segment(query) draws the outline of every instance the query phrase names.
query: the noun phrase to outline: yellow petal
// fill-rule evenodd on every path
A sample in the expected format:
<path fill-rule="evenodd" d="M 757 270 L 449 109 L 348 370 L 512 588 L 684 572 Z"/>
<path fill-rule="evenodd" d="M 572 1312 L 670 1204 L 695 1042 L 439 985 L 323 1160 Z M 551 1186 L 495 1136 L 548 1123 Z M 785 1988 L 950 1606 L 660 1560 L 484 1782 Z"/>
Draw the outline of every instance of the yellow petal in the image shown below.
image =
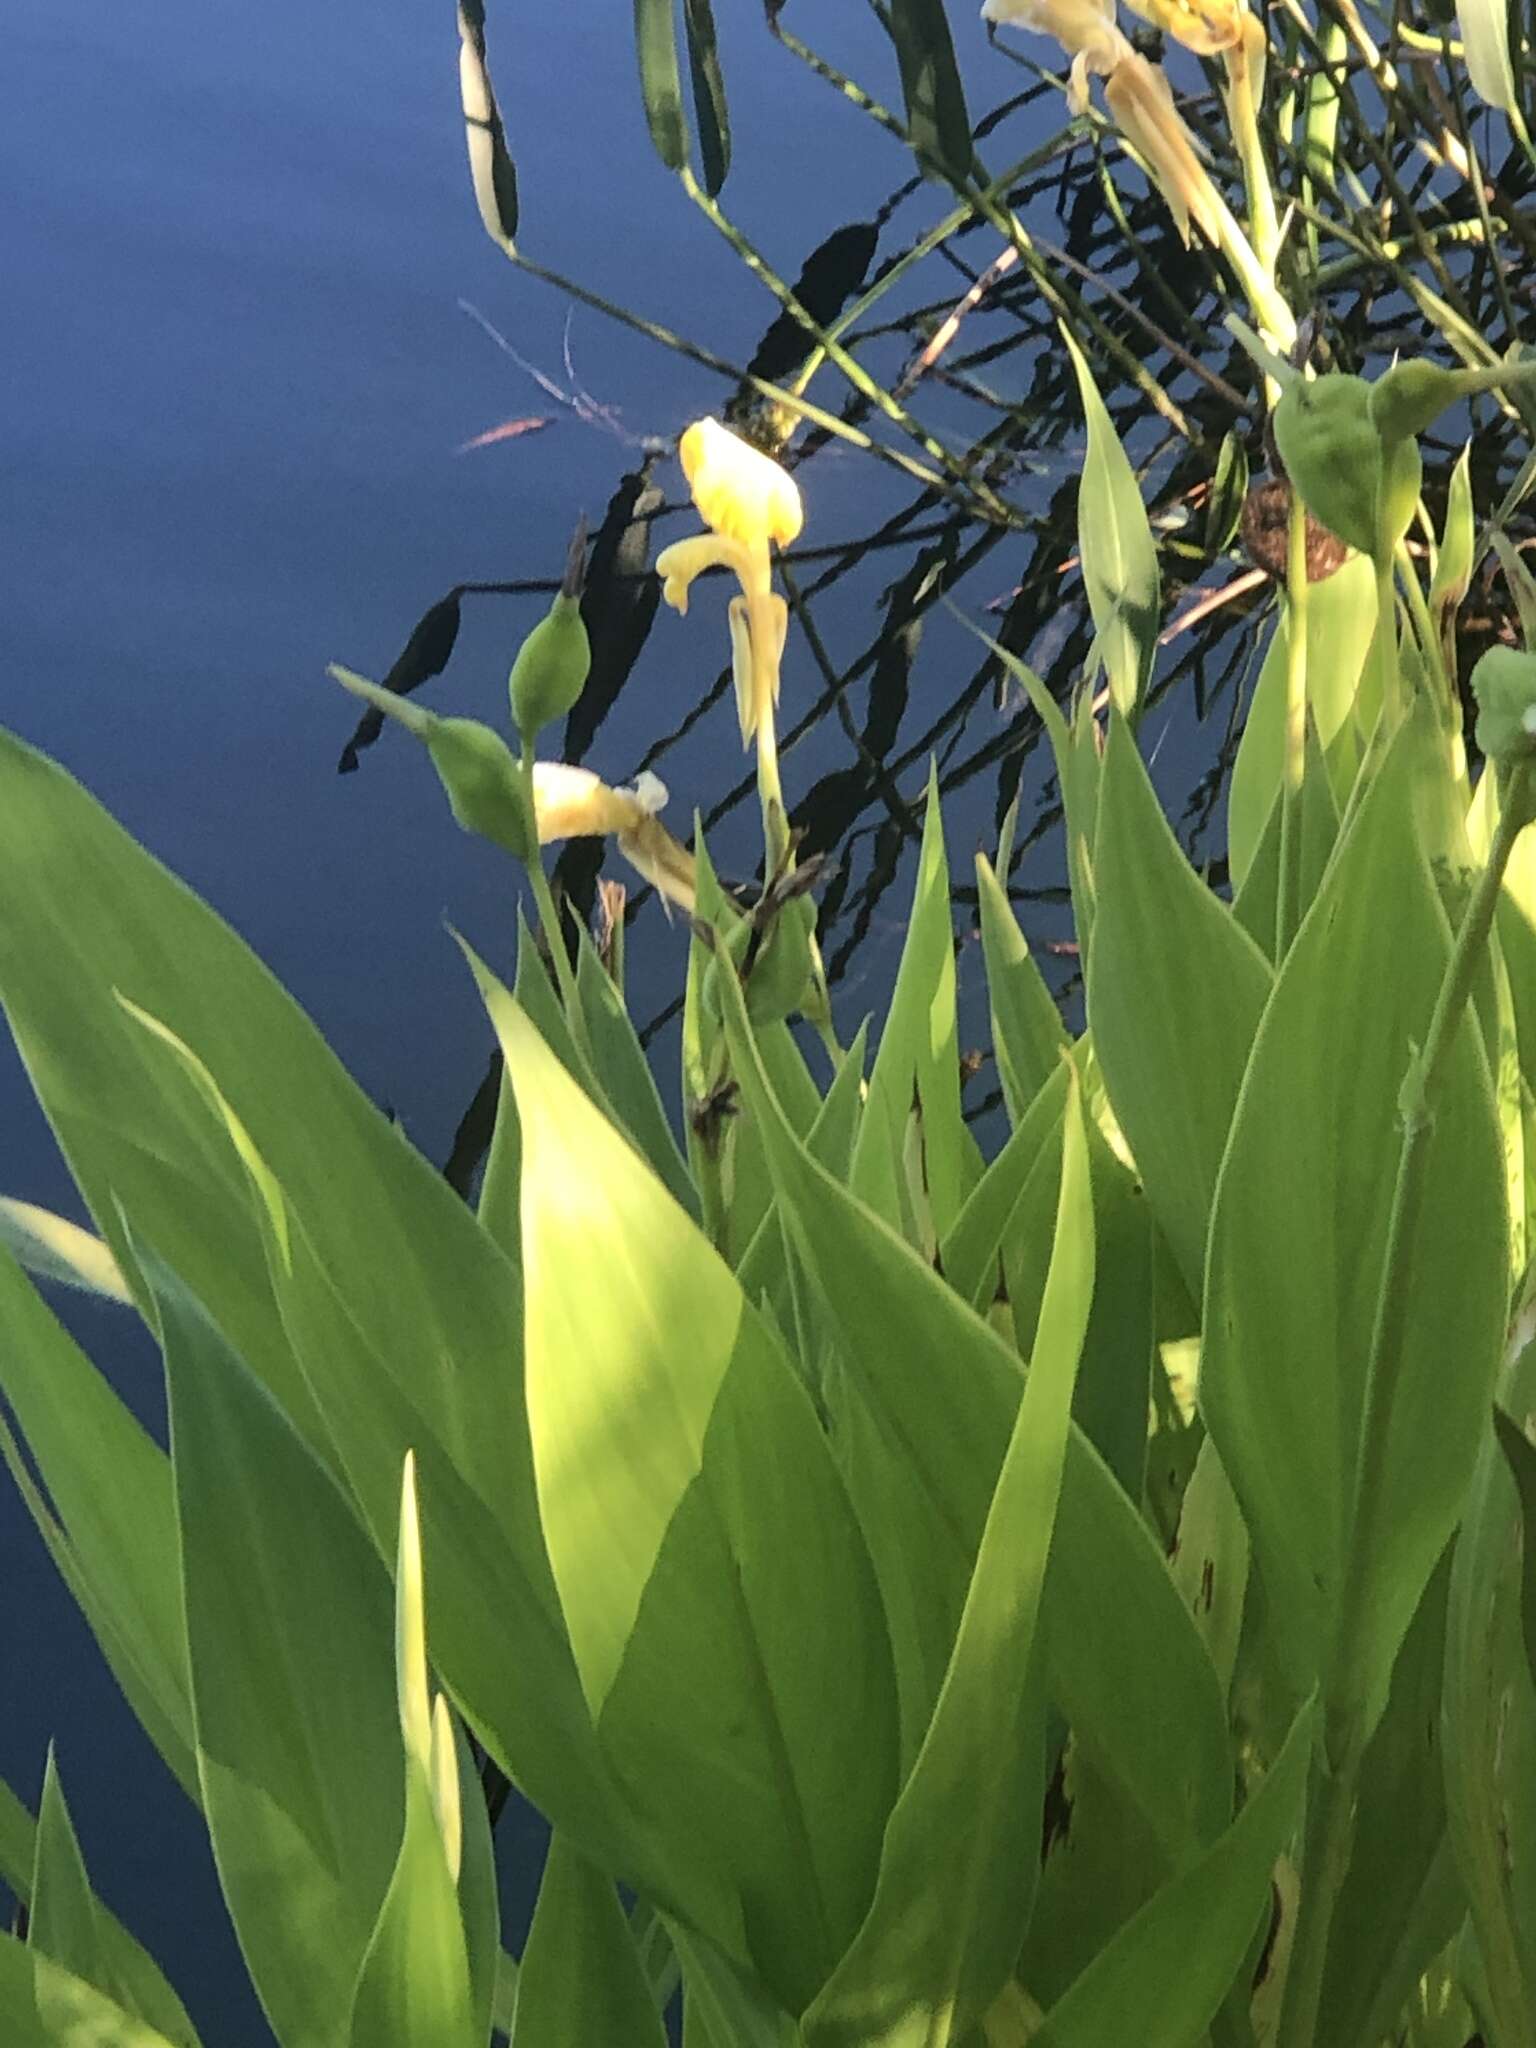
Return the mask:
<path fill-rule="evenodd" d="M 719 536 L 730 538 L 749 548 L 765 546 L 770 541 L 784 547 L 798 536 L 804 520 L 799 491 L 792 477 L 777 463 L 711 417 L 693 423 L 680 438 L 679 454 L 695 503 L 706 524 Z"/>
<path fill-rule="evenodd" d="M 669 545 L 658 556 L 654 567 L 663 580 L 663 599 L 681 615 L 686 613 L 690 586 L 697 576 L 710 568 L 725 567 L 745 583 L 753 568 L 745 548 L 727 536 L 709 533 L 687 538 Z"/>
<path fill-rule="evenodd" d="M 1128 0 L 1132 11 L 1197 54 L 1212 55 L 1236 46 L 1243 41 L 1248 10 L 1242 0 Z"/>
<path fill-rule="evenodd" d="M 756 702 L 752 648 L 746 600 L 738 596 L 731 600 L 728 610 L 728 619 L 732 650 L 733 675 L 741 735 L 744 746 L 749 742 L 756 728 Z"/>
<path fill-rule="evenodd" d="M 640 874 L 655 887 L 665 900 L 678 905 L 690 916 L 695 908 L 695 858 L 656 818 L 647 816 L 632 828 L 618 835 L 617 844 L 621 853 Z"/>
<path fill-rule="evenodd" d="M 616 835 L 635 829 L 664 805 L 668 794 L 660 779 L 649 773 L 642 775 L 632 789 L 614 789 L 590 770 L 574 764 L 539 762 L 533 768 L 534 803 L 540 844 L 571 837 Z"/>

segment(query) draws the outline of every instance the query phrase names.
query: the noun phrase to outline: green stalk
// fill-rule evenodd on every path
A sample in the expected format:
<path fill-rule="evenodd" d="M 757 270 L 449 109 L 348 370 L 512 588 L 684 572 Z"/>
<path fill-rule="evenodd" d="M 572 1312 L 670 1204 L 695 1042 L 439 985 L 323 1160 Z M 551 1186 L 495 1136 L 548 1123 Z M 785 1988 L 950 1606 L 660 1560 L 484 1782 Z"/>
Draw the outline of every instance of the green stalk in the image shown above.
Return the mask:
<path fill-rule="evenodd" d="M 1307 700 L 1307 624 L 1309 591 L 1306 545 L 1306 512 L 1299 493 L 1292 489 L 1289 534 L 1286 691 L 1280 849 L 1276 921 L 1276 961 L 1284 960 L 1300 920 L 1302 818 Z"/>
<path fill-rule="evenodd" d="M 1229 89 L 1227 99 L 1234 140 L 1242 167 L 1248 206 L 1250 239 L 1257 261 L 1273 287 L 1279 254 L 1280 236 L 1271 180 L 1259 130 L 1257 104 L 1253 86 L 1253 69 L 1246 39 L 1223 54 Z"/>
<path fill-rule="evenodd" d="M 1514 842 L 1536 808 L 1536 768 L 1525 758 L 1511 771 L 1489 857 L 1467 906 L 1445 971 L 1422 1051 L 1413 1061 L 1402 1092 L 1403 1134 L 1369 1354 L 1350 1526 L 1352 1534 L 1325 1696 L 1325 1720 L 1321 1746 L 1314 1760 L 1298 1919 L 1276 2048 L 1312 2048 L 1333 1914 L 1348 1862 L 1360 1765 L 1368 1737 L 1363 1676 L 1350 1660 L 1372 1589 L 1361 1563 L 1371 1555 L 1385 1491 L 1387 1428 L 1402 1367 L 1407 1314 L 1410 1252 L 1422 1209 L 1431 1133 L 1454 1045 L 1485 950 Z"/>

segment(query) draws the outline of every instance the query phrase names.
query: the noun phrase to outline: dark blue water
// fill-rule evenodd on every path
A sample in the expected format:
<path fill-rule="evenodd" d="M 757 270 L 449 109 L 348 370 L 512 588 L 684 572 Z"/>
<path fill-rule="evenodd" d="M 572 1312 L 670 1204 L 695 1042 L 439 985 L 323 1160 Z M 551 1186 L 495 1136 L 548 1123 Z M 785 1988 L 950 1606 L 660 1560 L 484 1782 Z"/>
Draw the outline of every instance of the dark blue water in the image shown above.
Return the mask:
<path fill-rule="evenodd" d="M 494 853 L 454 831 L 424 760 L 394 732 L 344 781 L 333 770 L 354 709 L 322 675 L 330 658 L 382 674 L 418 613 L 455 581 L 556 573 L 575 513 L 599 516 L 634 448 L 565 414 L 541 433 L 468 455 L 459 444 L 507 418 L 553 408 L 458 304 L 473 301 L 527 359 L 563 379 L 567 335 L 579 378 L 635 435 L 668 437 L 727 395 L 721 380 L 578 308 L 510 267 L 482 234 L 464 167 L 453 7 L 410 0 L 319 7 L 290 0 L 124 9 L 11 0 L 0 45 L 0 251 L 5 279 L 0 719 L 57 756 L 232 921 L 310 1010 L 370 1093 L 394 1106 L 421 1147 L 440 1159 L 487 1056 L 487 1026 L 443 925 L 446 915 L 506 966 L 513 876 Z M 635 85 L 628 10 L 506 0 L 491 10 L 492 58 L 521 179 L 527 252 L 745 362 L 775 310 L 652 156 Z M 98 1888 L 167 1967 L 209 2042 L 232 2048 L 265 2041 L 219 1907 L 200 1830 L 131 1722 L 10 1490 L 1 1493 L 0 1771 L 34 1803 L 50 1736 Z M 771 43 L 754 3 L 718 8 L 736 138 L 732 210 L 788 275 L 833 227 L 871 215 L 909 169 L 900 151 Z M 699 695 L 723 659 L 722 602 L 700 598 L 687 624 L 666 616 L 588 759 L 620 780 Z M 474 607 L 434 703 L 499 720 L 509 656 L 541 601 Z M 1 1188 L 72 1210 L 69 1186 L 8 1046 L 0 1062 Z M 664 763 L 679 831 L 742 770 L 731 706 L 722 702 Z M 808 539 L 841 537 L 888 482 L 836 448 L 807 472 Z M 157 1410 L 154 1358 L 118 1316 L 69 1307 L 69 1320 L 144 1415 Z M 629 946 L 639 1007 L 658 1008 L 678 985 L 683 937 L 649 917 Z M 895 889 L 839 999 L 850 1022 L 878 997 L 906 892 Z M 894 66 L 860 9 L 812 31 L 894 97 Z M 920 671 L 931 704 L 975 665 L 963 634 L 936 620 Z M 863 642 L 878 566 L 821 623 L 844 659 Z M 842 757 L 836 735 L 789 756 L 790 797 Z M 745 872 L 754 859 L 751 807 L 721 828 L 723 858 Z M 962 860 L 990 829 L 990 784 L 959 833 Z M 986 568 L 975 602 L 1008 587 L 1007 548 Z M 802 655 L 786 671 L 786 711 L 813 686 Z M 974 71 L 996 63 L 966 20 L 962 47 Z"/>

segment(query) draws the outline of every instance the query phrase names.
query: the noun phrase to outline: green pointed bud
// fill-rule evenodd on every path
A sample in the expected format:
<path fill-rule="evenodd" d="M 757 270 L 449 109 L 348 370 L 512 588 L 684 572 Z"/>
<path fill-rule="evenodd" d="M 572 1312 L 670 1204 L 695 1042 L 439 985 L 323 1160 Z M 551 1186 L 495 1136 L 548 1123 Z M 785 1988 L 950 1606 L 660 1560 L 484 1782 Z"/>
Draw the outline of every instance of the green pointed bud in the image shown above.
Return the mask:
<path fill-rule="evenodd" d="M 461 827 L 500 846 L 525 863 L 537 857 L 537 829 L 529 807 L 523 772 L 505 741 L 491 728 L 475 720 L 453 717 L 435 719 L 424 737 L 455 817 Z"/>
<path fill-rule="evenodd" d="M 327 673 L 347 690 L 403 726 L 426 745 L 446 791 L 454 816 L 461 826 L 501 846 L 524 862 L 537 856 L 537 833 L 521 768 L 505 742 L 491 728 L 473 720 L 435 715 L 343 666 L 331 664 Z"/>
<path fill-rule="evenodd" d="M 590 644 L 580 609 L 587 539 L 585 520 L 579 523 L 570 547 L 564 578 L 548 613 L 525 639 L 515 659 L 508 681 L 514 725 L 526 744 L 531 746 L 545 726 L 568 713 L 581 695 L 590 667 Z"/>
<path fill-rule="evenodd" d="M 1504 363 L 1477 370 L 1466 369 L 1452 370 L 1419 359 L 1396 363 L 1371 387 L 1370 416 L 1384 442 L 1421 435 L 1451 404 L 1494 389 L 1508 389 L 1530 380 L 1536 373 L 1536 363 Z"/>
<path fill-rule="evenodd" d="M 1287 474 L 1313 517 L 1341 540 L 1365 554 L 1375 553 L 1378 485 L 1382 467 L 1381 441 L 1369 413 L 1371 387 L 1358 377 L 1332 373 L 1316 380 L 1295 382 L 1282 394 L 1273 414 L 1274 440 Z"/>
<path fill-rule="evenodd" d="M 1475 736 L 1478 747 L 1489 762 L 1505 767 L 1536 754 L 1536 655 L 1497 645 L 1483 654 L 1472 669 L 1471 682 L 1478 708 Z"/>

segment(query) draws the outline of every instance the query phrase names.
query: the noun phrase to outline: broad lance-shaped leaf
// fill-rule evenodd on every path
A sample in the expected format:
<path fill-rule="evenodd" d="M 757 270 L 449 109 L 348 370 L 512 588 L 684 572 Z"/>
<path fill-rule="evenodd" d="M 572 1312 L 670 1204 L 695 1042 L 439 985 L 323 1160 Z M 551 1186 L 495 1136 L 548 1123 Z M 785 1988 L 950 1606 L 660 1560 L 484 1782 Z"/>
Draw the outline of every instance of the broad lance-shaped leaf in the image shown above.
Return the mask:
<path fill-rule="evenodd" d="M 488 71 L 483 0 L 460 0 L 458 18 L 461 41 L 460 71 L 462 103 L 472 181 L 483 224 L 491 239 L 510 253 L 515 242 L 519 213 L 517 180 L 513 161 L 507 148 L 503 123 Z M 344 754 L 342 768 L 356 767 L 355 754 L 350 762 Z M 457 607 L 455 603 L 454 630 L 457 626 Z"/>
<path fill-rule="evenodd" d="M 719 61 L 711 0 L 684 0 L 684 19 L 699 146 L 702 184 L 712 197 L 722 188 L 730 165 L 731 135 L 723 77 Z"/>
<path fill-rule="evenodd" d="M 1031 2036 L 1032 2048 L 1098 2048 L 1124 2038 L 1128 2019 L 1133 2015 L 1137 2048 L 1185 2048 L 1204 2037 L 1241 1967 L 1260 1916 L 1269 1907 L 1272 1868 L 1300 1823 L 1314 1715 L 1310 1703 L 1298 1716 L 1275 1763 L 1224 1835 L 1129 1921 L 1046 2016 L 1043 2026 Z"/>
<path fill-rule="evenodd" d="M 782 1218 L 839 1346 L 833 1416 L 850 1485 L 885 1599 L 901 1703 L 903 1755 L 909 1769 L 928 1727 L 946 1670 L 997 1478 L 1017 1414 L 1021 1385 L 1017 1356 L 891 1228 L 825 1174 L 799 1145 L 773 1147 Z M 1216 1836 L 1230 1813 L 1232 1776 L 1224 1703 L 1213 1668 L 1141 1515 L 1075 1426 L 1069 1441 L 1045 1598 L 1049 1691 L 1064 1714 L 1091 1739 L 1171 1860 Z M 750 1075 L 737 1021 L 733 1058 L 738 1075 Z"/>
<path fill-rule="evenodd" d="M 0 1451 L 69 1589 L 77 1600 L 129 1704 L 190 1798 L 197 1799 L 186 1650 L 181 1613 L 175 1511 L 169 1461 L 105 1379 L 59 1324 L 7 1251 L 0 1247 L 0 1385 L 48 1496 L 45 1503 L 5 1423 L 0 1419 Z"/>
<path fill-rule="evenodd" d="M 550 1845 L 522 1963 L 511 2048 L 552 2048 L 552 2044 L 582 2044 L 582 2048 L 665 2048 L 667 2037 L 611 1876 L 599 1871 L 557 1831 Z"/>
<path fill-rule="evenodd" d="M 165 2035 L 62 1966 L 33 1951 L 10 1933 L 0 1933 L 0 2038 L 11 2048 L 162 2048 L 176 2048 Z"/>
<path fill-rule="evenodd" d="M 1201 1293 L 1211 1203 L 1242 1076 L 1272 980 L 1269 964 L 1224 906 L 1194 873 L 1169 827 L 1127 726 L 1112 719 L 1104 757 L 1096 842 L 1097 908 L 1088 977 L 1087 1012 L 1095 1050 L 1114 1112 L 1125 1134 L 1153 1210 L 1194 1299 Z"/>
<path fill-rule="evenodd" d="M 936 769 L 931 768 L 914 900 L 897 980 L 871 1074 L 854 1160 L 852 1186 L 893 1224 L 902 1215 L 891 1177 L 902 1161 L 915 1088 L 921 1110 L 924 1179 L 935 1233 L 940 1239 L 951 1227 L 968 1192 L 955 1002 L 954 936 Z"/>
<path fill-rule="evenodd" d="M 788 2010 L 801 2009 L 854 1934 L 872 1891 L 880 1830 L 896 1787 L 889 1654 L 866 1548 L 808 1397 L 727 1267 L 603 1115 L 580 1092 L 509 995 L 476 965 L 517 1103 L 523 1150 L 521 1229 L 526 1275 L 526 1374 L 539 1506 L 571 1643 L 602 1751 L 669 1859 L 739 1919 L 729 1950 L 751 1964 Z"/>
<path fill-rule="evenodd" d="M 669 1125 L 653 1075 L 617 985 L 603 967 L 589 935 L 583 929 L 577 979 L 582 1020 L 588 1046 L 616 1117 L 677 1202 L 697 1221 L 698 1197 Z"/>
<path fill-rule="evenodd" d="M 925 2014 L 928 2041 L 962 2040 L 1010 1976 L 1038 1876 L 1037 1860 L 1018 1851 L 1036 1827 L 1044 1789 L 1044 1700 L 1036 1631 L 1070 1428 L 1071 1400 L 1094 1287 L 1094 1219 L 1079 1089 L 1073 1076 L 1065 1110 L 1054 1243 L 1025 1388 L 988 1514 L 947 1671 L 927 1734 L 887 1827 L 875 1897 L 860 1933 L 802 2023 L 808 2043 L 825 2046 L 911 2041 Z M 778 1142 L 793 1142 L 781 1125 Z"/>
<path fill-rule="evenodd" d="M 177 2048 L 199 2048 L 198 2037 L 180 2001 L 152 1958 L 99 1898 L 92 1895 L 92 1918 L 101 1967 L 93 1980 L 99 1990 L 114 1986 L 116 2002 L 157 2029 Z M 36 1822 L 10 1788 L 0 1781 L 0 1877 L 21 1904 L 33 1904 L 35 1867 L 60 1855 L 72 1861 L 69 1845 L 61 1841 L 44 1847 L 42 1822 Z M 57 1801 L 58 1814 L 74 1838 L 60 1790 Z M 32 1946 L 37 1949 L 36 1914 L 31 1923 Z"/>
<path fill-rule="evenodd" d="M 1445 1793 L 1450 1836 L 1480 1953 L 1497 2039 L 1536 2039 L 1536 1687 L 1526 1655 L 1523 1623 L 1531 1555 L 1519 1494 L 1490 1412 L 1454 1550 L 1447 1608 L 1442 1727 Z M 1499 1389 L 1500 1408 L 1528 1431 L 1536 1417 L 1536 1342 L 1531 1341 L 1532 1310 L 1525 1307 Z"/>
<path fill-rule="evenodd" d="M 688 162 L 688 146 L 677 51 L 674 0 L 634 0 L 634 31 L 643 102 L 651 139 L 663 163 L 671 170 L 681 170 Z"/>
<path fill-rule="evenodd" d="M 1087 425 L 1087 450 L 1079 499 L 1078 526 L 1083 578 L 1096 631 L 1096 649 L 1107 673 L 1112 703 L 1123 718 L 1135 722 L 1149 680 L 1161 622 L 1160 576 L 1155 546 L 1139 485 L 1088 366 L 1069 327 L 1059 328 L 1075 370 Z"/>
<path fill-rule="evenodd" d="M 331 2048 L 344 2034 L 359 1968 L 395 1861 L 400 1832 L 399 1737 L 395 1719 L 389 1581 L 351 1506 L 176 1277 L 144 1250 L 137 1263 L 153 1290 L 165 1359 L 200 1780 L 220 1880 L 253 1982 L 284 2048 Z"/>
<path fill-rule="evenodd" d="M 1299 1693 L 1315 1684 L 1331 1651 L 1345 1573 L 1357 1536 L 1352 1520 L 1365 1376 L 1402 1139 L 1400 1098 L 1413 1048 L 1423 1044 L 1451 943 L 1415 812 L 1449 770 L 1428 708 L 1400 730 L 1280 971 L 1243 1083 L 1211 1220 L 1200 1393 L 1202 1411 L 1247 1520 L 1285 1668 Z M 1457 1032 L 1429 1140 L 1421 1212 L 1394 1283 L 1406 1295 L 1372 1551 L 1350 1567 L 1364 1573 L 1363 1623 L 1351 1650 L 1370 1723 L 1381 1711 L 1393 1662 L 1432 1569 L 1463 1507 L 1500 1352 L 1508 1284 L 1502 1143 L 1476 1020 L 1469 1012 Z"/>

